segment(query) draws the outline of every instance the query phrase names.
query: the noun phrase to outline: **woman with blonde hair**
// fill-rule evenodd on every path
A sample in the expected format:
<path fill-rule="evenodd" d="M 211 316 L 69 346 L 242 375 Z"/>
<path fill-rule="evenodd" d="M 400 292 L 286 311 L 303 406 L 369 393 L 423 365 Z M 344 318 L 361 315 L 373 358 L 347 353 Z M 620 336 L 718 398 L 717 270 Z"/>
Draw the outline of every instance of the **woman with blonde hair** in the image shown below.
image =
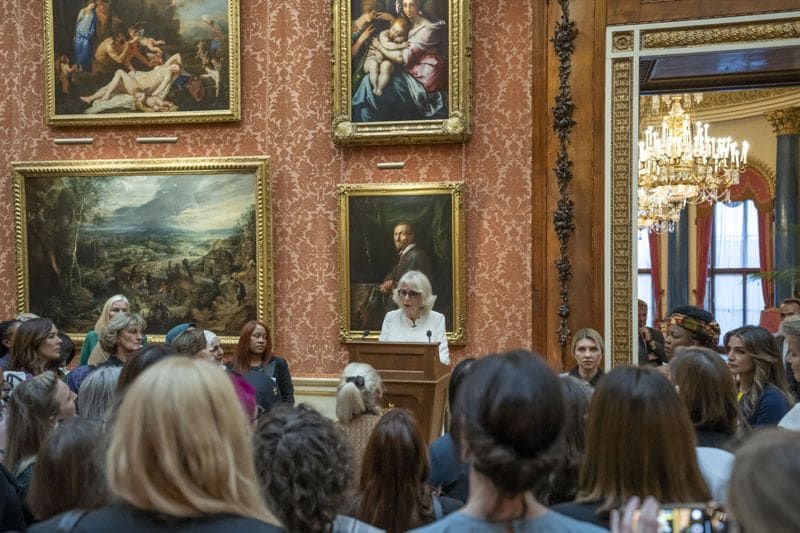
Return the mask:
<path fill-rule="evenodd" d="M 260 493 L 253 462 L 252 434 L 231 382 L 220 368 L 209 362 L 182 357 L 170 357 L 150 367 L 126 391 L 117 414 L 106 458 L 108 484 L 118 503 L 84 514 L 73 528 L 75 532 L 117 530 L 134 531 L 196 531 L 241 530 L 265 532 L 280 532 L 279 522 L 266 507 Z M 41 525 L 43 531 L 51 531 L 64 518 L 60 515 Z"/>
<path fill-rule="evenodd" d="M 99 337 L 109 320 L 120 313 L 128 313 L 130 308 L 129 300 L 123 294 L 116 294 L 107 299 L 103 306 L 99 317 L 93 329 L 86 334 L 81 351 L 79 365 L 83 365 L 87 364 L 92 353 L 99 341 Z"/>
<path fill-rule="evenodd" d="M 568 374 L 573 377 L 580 380 L 594 388 L 603 375 L 603 371 L 600 366 L 604 355 L 604 343 L 602 338 L 596 330 L 589 328 L 583 328 L 575 333 L 570 347 L 577 364 Z"/>
<path fill-rule="evenodd" d="M 362 459 L 368 441 L 373 429 L 380 419 L 382 414 L 382 408 L 381 404 L 384 391 L 384 387 L 379 374 L 372 366 L 366 363 L 355 362 L 347 365 L 342 372 L 337 389 L 336 402 L 336 409 L 337 425 L 344 435 L 353 452 L 351 488 L 356 489 L 360 478 Z"/>

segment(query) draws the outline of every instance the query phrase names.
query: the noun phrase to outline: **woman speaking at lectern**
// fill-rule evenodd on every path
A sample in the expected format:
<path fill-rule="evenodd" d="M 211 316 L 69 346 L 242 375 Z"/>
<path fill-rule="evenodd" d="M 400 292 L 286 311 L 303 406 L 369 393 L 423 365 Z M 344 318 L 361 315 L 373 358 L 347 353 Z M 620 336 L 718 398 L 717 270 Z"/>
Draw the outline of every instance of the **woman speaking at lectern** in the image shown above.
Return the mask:
<path fill-rule="evenodd" d="M 432 309 L 436 298 L 432 293 L 431 285 L 427 277 L 421 271 L 411 270 L 402 275 L 393 292 L 393 299 L 400 308 L 386 313 L 382 326 L 379 341 L 384 342 L 439 342 L 439 359 L 442 364 L 449 365 L 450 361 L 445 329 L 445 317 Z"/>

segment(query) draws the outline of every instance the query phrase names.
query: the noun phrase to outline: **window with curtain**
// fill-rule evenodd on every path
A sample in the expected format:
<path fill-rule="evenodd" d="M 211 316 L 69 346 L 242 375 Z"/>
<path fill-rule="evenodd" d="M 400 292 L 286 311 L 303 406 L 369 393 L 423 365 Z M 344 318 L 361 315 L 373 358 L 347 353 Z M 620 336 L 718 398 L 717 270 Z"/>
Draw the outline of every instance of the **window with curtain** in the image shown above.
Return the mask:
<path fill-rule="evenodd" d="M 647 324 L 652 324 L 654 308 L 653 284 L 651 262 L 649 247 L 649 231 L 646 227 L 645 229 L 639 229 L 637 236 L 638 240 L 637 245 L 637 266 L 638 270 L 637 281 L 637 298 L 647 302 L 648 308 Z"/>
<path fill-rule="evenodd" d="M 714 210 L 706 296 L 706 308 L 714 315 L 723 333 L 746 324 L 758 324 L 763 303 L 761 280 L 751 276 L 759 272 L 759 253 L 758 214 L 754 203 L 751 199 L 727 204 L 719 202 L 715 204 Z"/>

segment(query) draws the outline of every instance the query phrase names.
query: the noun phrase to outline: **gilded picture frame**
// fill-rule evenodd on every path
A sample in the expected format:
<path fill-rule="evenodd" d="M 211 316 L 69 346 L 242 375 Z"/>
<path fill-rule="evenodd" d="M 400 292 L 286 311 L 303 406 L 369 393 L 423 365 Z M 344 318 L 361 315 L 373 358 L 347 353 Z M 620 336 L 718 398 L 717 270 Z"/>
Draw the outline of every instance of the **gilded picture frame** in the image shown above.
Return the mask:
<path fill-rule="evenodd" d="M 57 126 L 202 123 L 240 120 L 240 59 L 239 0 L 189 0 L 178 2 L 150 0 L 44 0 L 44 44 L 46 67 L 46 103 L 48 123 Z"/>
<path fill-rule="evenodd" d="M 427 271 L 436 299 L 433 309 L 445 315 L 448 343 L 461 344 L 466 341 L 465 249 L 464 182 L 440 182 L 411 184 L 342 184 L 337 187 L 339 236 L 339 328 L 341 340 L 378 338 L 385 313 L 395 307 L 389 289 L 381 287 L 386 280 L 401 277 L 405 265 L 397 255 L 403 245 L 395 243 L 394 235 L 398 226 L 408 225 L 414 236 L 413 242 L 417 255 L 422 255 L 427 259 L 416 263 L 430 265 L 416 268 Z"/>
<path fill-rule="evenodd" d="M 13 163 L 13 182 L 17 292 L 16 299 L 18 312 L 32 312 L 53 319 L 57 326 L 79 342 L 93 326 L 107 297 L 122 293 L 129 299 L 132 312 L 140 313 L 148 323 L 146 332 L 150 342 L 163 342 L 167 330 L 181 322 L 194 322 L 216 333 L 226 345 L 236 344 L 243 323 L 254 318 L 273 325 L 273 286 L 270 158 L 266 157 L 20 162 Z"/>
<path fill-rule="evenodd" d="M 398 144 L 467 141 L 471 134 L 471 99 L 470 0 L 333 0 L 333 108 L 332 129 L 334 141 L 343 144 Z"/>

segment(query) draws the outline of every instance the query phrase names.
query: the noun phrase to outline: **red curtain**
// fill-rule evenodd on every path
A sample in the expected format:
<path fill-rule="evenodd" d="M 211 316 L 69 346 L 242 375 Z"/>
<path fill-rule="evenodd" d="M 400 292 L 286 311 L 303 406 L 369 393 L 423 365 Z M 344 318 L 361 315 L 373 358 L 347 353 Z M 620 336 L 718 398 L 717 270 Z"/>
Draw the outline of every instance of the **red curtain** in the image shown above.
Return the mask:
<path fill-rule="evenodd" d="M 704 309 L 704 301 L 708 276 L 709 256 L 711 244 L 711 238 L 713 222 L 713 206 L 706 204 L 698 207 L 696 212 L 697 242 L 696 288 L 695 291 L 695 305 Z"/>
<path fill-rule="evenodd" d="M 735 201 L 753 200 L 758 213 L 759 255 L 760 272 L 773 271 L 774 255 L 773 222 L 774 214 L 773 191 L 767 178 L 757 169 L 751 167 L 740 175 L 740 181 L 730 189 L 730 201 Z M 698 262 L 697 267 L 697 289 L 695 293 L 695 305 L 702 307 L 706 291 L 713 212 L 713 207 L 706 204 L 698 206 L 696 223 L 697 231 Z M 771 308 L 774 304 L 774 281 L 762 279 L 762 293 L 764 300 L 764 308 Z"/>
<path fill-rule="evenodd" d="M 759 248 L 760 270 L 761 274 L 773 270 L 774 256 L 773 220 L 774 216 L 773 210 L 766 211 L 758 210 L 758 217 Z M 766 309 L 774 306 L 774 280 L 770 279 L 762 278 L 762 293 L 764 300 L 764 308 Z"/>
<path fill-rule="evenodd" d="M 648 237 L 651 269 L 651 273 L 653 296 L 653 327 L 659 328 L 662 318 L 662 303 L 664 292 L 661 286 L 661 273 L 660 234 L 649 232 Z"/>

